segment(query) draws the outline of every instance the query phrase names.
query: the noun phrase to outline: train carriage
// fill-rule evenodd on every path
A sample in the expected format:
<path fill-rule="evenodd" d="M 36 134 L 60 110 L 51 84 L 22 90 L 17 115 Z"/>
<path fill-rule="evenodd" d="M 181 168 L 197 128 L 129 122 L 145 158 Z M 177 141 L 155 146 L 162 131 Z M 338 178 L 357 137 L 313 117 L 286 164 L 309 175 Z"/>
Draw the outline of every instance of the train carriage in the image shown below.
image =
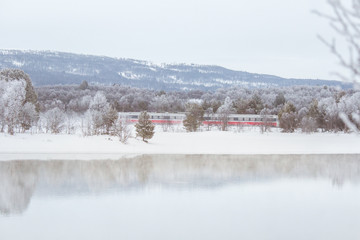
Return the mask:
<path fill-rule="evenodd" d="M 262 125 L 266 125 L 274 127 L 278 127 L 278 117 L 275 115 L 268 115 L 264 116 L 262 115 L 240 114 L 230 114 L 228 117 L 228 125 L 233 126 L 240 125 L 257 126 Z M 151 121 L 155 124 L 181 124 L 185 118 L 185 113 L 162 113 L 148 112 Z M 218 114 L 214 114 L 211 116 L 205 116 L 203 123 L 205 125 L 220 125 L 222 121 L 221 122 L 221 118 Z M 120 116 L 127 118 L 130 122 L 137 123 L 140 113 L 140 112 L 121 112 Z"/>

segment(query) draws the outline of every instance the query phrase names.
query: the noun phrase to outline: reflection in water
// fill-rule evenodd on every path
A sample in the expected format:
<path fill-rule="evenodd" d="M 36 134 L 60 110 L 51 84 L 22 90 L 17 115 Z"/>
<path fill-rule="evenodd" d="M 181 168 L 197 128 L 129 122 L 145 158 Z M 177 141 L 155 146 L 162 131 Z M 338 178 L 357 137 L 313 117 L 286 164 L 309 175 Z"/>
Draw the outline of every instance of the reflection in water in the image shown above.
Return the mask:
<path fill-rule="evenodd" d="M 111 190 L 123 191 L 158 186 L 176 189 L 211 188 L 222 186 L 226 184 L 254 181 L 267 181 L 282 178 L 297 178 L 328 179 L 335 185 L 341 187 L 344 182 L 358 183 L 360 179 L 360 159 L 359 155 L 235 155 L 144 155 L 135 158 L 115 160 L 71 161 L 18 161 L 0 162 L 0 213 L 6 215 L 24 212 L 29 204 L 32 196 L 35 192 L 40 195 L 53 195 L 86 194 L 99 193 Z"/>

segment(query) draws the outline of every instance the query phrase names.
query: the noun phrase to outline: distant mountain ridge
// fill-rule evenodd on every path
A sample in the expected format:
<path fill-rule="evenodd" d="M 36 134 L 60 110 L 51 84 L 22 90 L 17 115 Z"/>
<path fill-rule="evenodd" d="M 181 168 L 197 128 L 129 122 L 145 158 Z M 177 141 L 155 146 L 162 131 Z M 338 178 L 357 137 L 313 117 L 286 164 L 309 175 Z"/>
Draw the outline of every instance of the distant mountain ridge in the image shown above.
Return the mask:
<path fill-rule="evenodd" d="M 188 64 L 155 64 L 150 62 L 132 59 L 112 58 L 108 57 L 48 51 L 0 50 L 0 69 L 7 68 L 19 68 L 29 74 L 35 86 L 49 85 L 79 84 L 84 80 L 93 84 L 107 85 L 118 84 L 157 90 L 214 90 L 220 88 L 238 87 L 255 88 L 292 86 L 297 85 L 320 86 L 324 85 L 331 86 L 337 86 L 343 88 L 348 88 L 352 85 L 336 81 L 301 79 L 288 79 L 266 74 L 259 74 L 230 70 L 219 66 Z"/>

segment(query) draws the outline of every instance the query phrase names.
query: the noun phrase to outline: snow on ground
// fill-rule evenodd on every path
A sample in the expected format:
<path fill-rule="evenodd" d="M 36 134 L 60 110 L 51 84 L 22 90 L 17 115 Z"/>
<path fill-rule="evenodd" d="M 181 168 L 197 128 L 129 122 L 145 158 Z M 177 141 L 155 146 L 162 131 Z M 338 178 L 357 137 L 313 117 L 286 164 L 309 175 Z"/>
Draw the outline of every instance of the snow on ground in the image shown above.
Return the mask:
<path fill-rule="evenodd" d="M 61 134 L 57 135 L 49 134 L 16 134 L 14 137 L 7 134 L 0 134 L 0 160 L 33 159 L 45 160 L 48 159 L 118 159 L 122 157 L 129 157 L 141 154 L 360 154 L 360 136 L 355 134 L 335 133 L 315 133 L 311 134 L 295 133 L 281 133 L 276 131 L 268 133 L 261 134 L 257 131 L 232 132 L 208 131 L 191 133 L 183 132 L 156 132 L 153 138 L 147 144 L 139 139 L 131 138 L 127 144 L 122 144 L 116 137 L 102 136 L 92 136 L 84 137 L 80 135 L 71 135 Z"/>

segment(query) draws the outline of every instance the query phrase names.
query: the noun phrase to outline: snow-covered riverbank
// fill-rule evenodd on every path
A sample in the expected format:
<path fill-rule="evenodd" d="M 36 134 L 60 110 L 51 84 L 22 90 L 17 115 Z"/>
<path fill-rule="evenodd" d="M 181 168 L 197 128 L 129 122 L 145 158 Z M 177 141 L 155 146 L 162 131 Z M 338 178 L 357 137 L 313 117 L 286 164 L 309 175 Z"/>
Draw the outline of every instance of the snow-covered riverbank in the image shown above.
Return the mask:
<path fill-rule="evenodd" d="M 25 134 L 16 134 L 14 137 L 6 134 L 0 134 L 0 160 L 33 159 L 38 159 L 42 160 L 49 159 L 117 159 L 124 156 L 132 156 L 142 154 L 348 154 L 360 154 L 360 136 L 352 134 L 336 133 L 317 133 L 311 134 L 274 132 L 262 134 L 256 131 L 247 131 L 238 133 L 230 132 L 209 131 L 211 132 L 197 132 L 193 133 L 179 132 L 156 132 L 153 138 L 147 143 L 143 142 L 139 139 L 131 138 L 127 144 L 122 144 L 116 137 L 102 136 L 96 136 L 84 137 L 79 135 Z"/>

